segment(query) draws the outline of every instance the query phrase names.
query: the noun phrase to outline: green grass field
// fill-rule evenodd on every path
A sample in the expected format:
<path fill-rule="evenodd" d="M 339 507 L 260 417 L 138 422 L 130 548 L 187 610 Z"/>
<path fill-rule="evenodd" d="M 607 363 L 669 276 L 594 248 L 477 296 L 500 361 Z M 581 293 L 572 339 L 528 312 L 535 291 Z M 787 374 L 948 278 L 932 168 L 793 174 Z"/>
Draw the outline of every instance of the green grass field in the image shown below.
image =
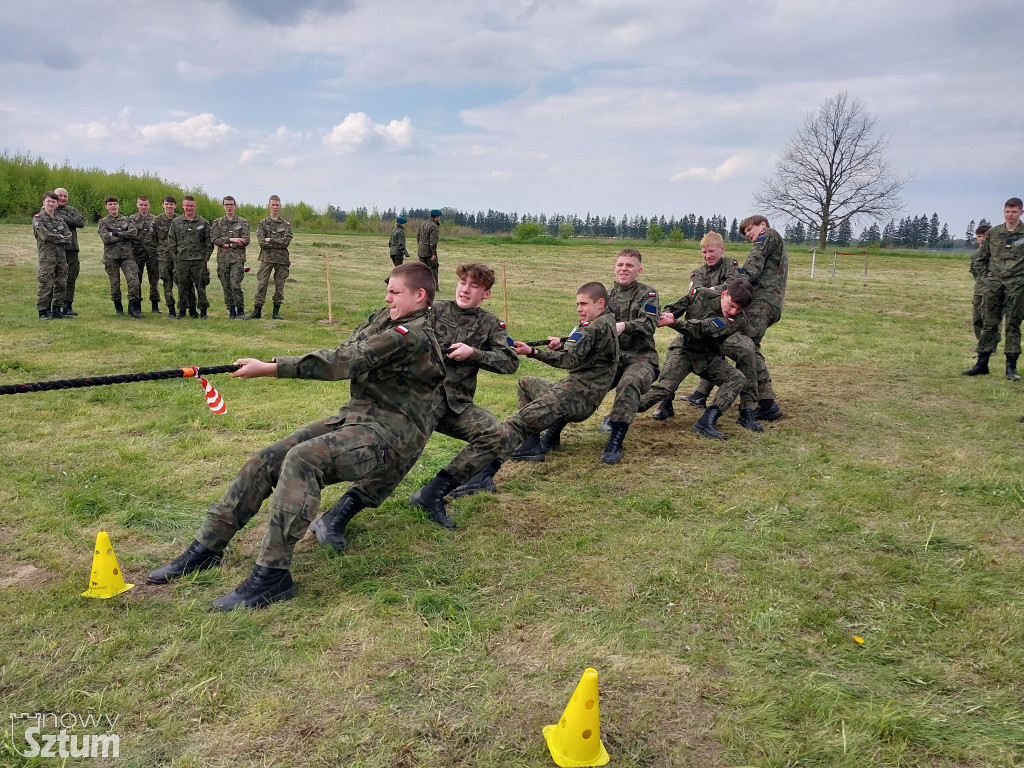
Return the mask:
<path fill-rule="evenodd" d="M 812 281 L 809 253 L 793 252 L 784 319 L 767 334 L 765 351 L 786 417 L 756 436 L 737 427 L 732 409 L 718 422 L 730 439 L 720 444 L 689 432 L 699 412 L 682 402 L 668 423 L 638 416 L 620 465 L 601 465 L 600 415 L 566 430 L 562 450 L 541 465 L 508 465 L 497 475 L 500 491 L 451 504 L 458 531 L 447 533 L 406 504 L 409 495 L 453 456 L 460 444 L 437 435 L 392 499 L 352 521 L 349 551 L 338 557 L 305 538 L 295 556 L 296 598 L 259 612 L 210 613 L 207 605 L 248 575 L 262 532 L 259 516 L 230 546 L 224 566 L 167 589 L 145 585 L 146 573 L 179 554 L 228 480 L 251 452 L 345 403 L 346 383 L 211 378 L 229 406 L 226 417 L 211 414 L 195 381 L 178 380 L 0 397 L 0 511 L 0 698 L 11 712 L 117 714 L 121 766 L 525 767 L 552 765 L 540 729 L 557 721 L 585 667 L 599 670 L 602 737 L 615 766 L 913 766 L 1024 766 L 1024 517 L 1022 383 L 958 375 L 971 361 L 970 284 L 964 259 L 891 255 L 841 260 L 836 279 L 821 259 Z M 95 234 L 82 231 L 83 266 L 74 321 L 42 323 L 35 318 L 35 250 L 29 226 L 0 226 L 0 258 L 6 285 L 0 304 L 0 384 L 224 363 L 333 346 L 381 301 L 389 263 L 385 238 L 297 236 L 282 321 L 228 322 L 215 276 L 210 322 L 114 316 Z M 618 243 L 559 246 L 499 244 L 469 240 L 441 243 L 442 298 L 450 298 L 455 264 L 476 259 L 507 271 L 509 328 L 518 339 L 564 333 L 575 324 L 574 289 L 590 279 L 610 280 Z M 684 291 L 700 254 L 692 248 L 642 245 L 646 280 L 668 301 Z M 94 537 L 106 529 L 133 590 L 109 600 L 86 599 Z M 482 374 L 478 401 L 503 418 L 515 409 L 515 378 Z M 18 756 L 8 727 L 0 739 L 0 765 L 52 765 Z M 330 251 L 334 325 L 328 325 L 323 241 Z M 526 360 L 520 372 L 557 378 L 561 372 Z M 488 306 L 503 315 L 501 279 Z M 334 485 L 323 494 L 328 506 L 345 490 Z M 255 268 L 244 283 L 250 309 Z M 673 331 L 660 329 L 659 347 L 666 349 Z"/>

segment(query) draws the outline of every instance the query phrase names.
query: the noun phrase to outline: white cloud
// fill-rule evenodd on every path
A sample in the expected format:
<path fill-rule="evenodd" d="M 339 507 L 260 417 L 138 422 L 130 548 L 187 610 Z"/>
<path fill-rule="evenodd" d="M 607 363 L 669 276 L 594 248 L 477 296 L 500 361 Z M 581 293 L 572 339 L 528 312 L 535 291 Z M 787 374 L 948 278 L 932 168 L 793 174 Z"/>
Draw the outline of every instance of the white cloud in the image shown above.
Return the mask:
<path fill-rule="evenodd" d="M 740 152 L 729 157 L 719 165 L 712 169 L 704 167 L 692 167 L 684 171 L 674 174 L 670 177 L 671 181 L 678 181 L 694 179 L 716 182 L 726 181 L 747 174 L 756 174 L 763 165 L 762 161 L 754 154 L 747 152 Z"/>
<path fill-rule="evenodd" d="M 406 116 L 401 120 L 392 120 L 386 124 L 374 123 L 368 115 L 363 112 L 350 113 L 341 123 L 334 126 L 324 138 L 322 142 L 336 154 L 350 153 L 363 144 L 382 146 L 394 149 L 403 149 L 409 147 L 412 143 L 414 131 L 410 118 Z"/>
<path fill-rule="evenodd" d="M 235 132 L 231 126 L 217 119 L 212 113 L 206 112 L 188 117 L 178 122 L 164 122 L 148 125 L 139 126 L 139 130 L 146 142 L 151 143 L 167 141 L 178 143 L 188 148 L 203 149 L 222 142 Z"/>

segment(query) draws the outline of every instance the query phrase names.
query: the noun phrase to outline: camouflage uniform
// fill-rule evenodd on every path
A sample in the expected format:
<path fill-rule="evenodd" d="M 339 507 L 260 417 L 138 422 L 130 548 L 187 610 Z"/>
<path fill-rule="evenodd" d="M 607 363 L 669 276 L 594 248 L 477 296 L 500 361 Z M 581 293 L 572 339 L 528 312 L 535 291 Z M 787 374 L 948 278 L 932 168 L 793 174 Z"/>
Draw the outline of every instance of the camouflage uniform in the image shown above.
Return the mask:
<path fill-rule="evenodd" d="M 391 260 L 395 266 L 401 265 L 406 258 L 412 258 L 406 246 L 406 234 L 403 224 L 396 223 L 389 240 L 389 251 Z M 435 244 L 435 256 L 436 254 L 436 242 Z"/>
<path fill-rule="evenodd" d="M 380 333 L 364 336 L 363 329 L 376 318 L 372 317 L 337 349 L 315 351 L 300 357 L 277 357 L 277 378 L 304 378 L 326 380 L 350 379 L 351 398 L 337 415 L 305 426 L 250 457 L 226 489 L 220 501 L 211 504 L 204 523 L 196 537 L 201 544 L 218 552 L 258 511 L 263 501 L 273 493 L 267 525 L 256 564 L 270 568 L 289 568 L 294 546 L 318 514 L 322 489 L 328 484 L 382 475 L 394 460 L 420 453 L 432 428 L 432 406 L 444 377 L 443 355 L 425 309 L 392 322 Z"/>
<path fill-rule="evenodd" d="M 168 243 L 168 235 L 171 224 L 176 216 L 169 218 L 165 214 L 155 215 L 153 234 L 156 245 L 160 278 L 163 284 L 165 303 L 172 311 L 175 305 L 173 290 L 174 286 L 174 261 Z"/>
<path fill-rule="evenodd" d="M 753 289 L 753 301 L 744 311 L 749 329 L 746 333 L 754 343 L 757 371 L 757 396 L 761 401 L 777 399 L 761 350 L 761 342 L 767 329 L 781 318 L 788 274 L 788 257 L 782 236 L 773 228 L 767 228 L 753 243 L 752 248 L 743 266 L 743 270 Z"/>
<path fill-rule="evenodd" d="M 67 283 L 64 298 L 64 303 L 73 303 L 77 279 L 80 273 L 79 247 L 77 229 L 85 227 L 85 216 L 72 206 L 64 205 L 57 208 L 54 215 L 63 220 L 70 230 L 71 236 L 71 241 L 65 248 L 65 253 L 67 265 Z"/>
<path fill-rule="evenodd" d="M 167 239 L 169 250 L 174 261 L 174 275 L 179 297 L 179 309 L 198 310 L 205 311 L 209 306 L 205 287 L 209 281 L 209 275 L 206 264 L 214 248 L 211 236 L 211 227 L 206 219 L 197 214 L 191 221 L 180 215 L 173 220 L 170 226 Z"/>
<path fill-rule="evenodd" d="M 1011 232 L 1004 223 L 993 227 L 989 230 L 976 256 L 979 273 L 988 284 L 983 296 L 983 329 L 978 345 L 978 352 L 993 353 L 999 342 L 999 319 L 1005 314 L 1005 337 L 1004 354 L 1018 356 L 1021 352 L 1021 324 L 1024 319 L 1024 222 L 1019 222 L 1017 228 Z"/>
<path fill-rule="evenodd" d="M 120 214 L 115 217 L 108 215 L 99 221 L 97 231 L 104 245 L 103 264 L 109 280 L 111 300 L 117 302 L 121 300 L 120 272 L 124 272 L 129 302 L 141 300 L 140 280 L 137 265 L 134 258 L 134 242 L 138 237 L 138 232 L 126 216 Z"/>
<path fill-rule="evenodd" d="M 263 307 L 271 275 L 273 272 L 275 289 L 271 302 L 277 305 L 283 303 L 284 288 L 290 272 L 290 261 L 288 247 L 293 237 L 292 227 L 288 221 L 279 217 L 276 220 L 269 216 L 261 220 L 257 228 L 257 240 L 260 247 L 259 261 L 260 265 L 257 275 L 258 285 L 254 301 L 254 307 Z"/>
<path fill-rule="evenodd" d="M 712 405 L 723 412 L 734 402 L 737 396 L 741 396 L 741 408 L 754 409 L 758 401 L 750 396 L 744 375 L 726 361 L 722 353 L 722 340 L 734 334 L 747 332 L 747 320 L 742 312 L 732 318 L 724 318 L 721 305 L 721 289 L 693 288 L 690 293 L 665 310 L 674 312 L 685 311 L 685 319 L 679 319 L 673 327 L 681 335 L 670 345 L 660 377 L 643 398 L 642 407 L 646 409 L 665 398 L 671 398 L 682 381 L 692 371 L 719 386 Z"/>
<path fill-rule="evenodd" d="M 641 397 L 651 386 L 658 374 L 659 356 L 653 339 L 660 313 L 658 292 L 652 287 L 635 281 L 627 286 L 615 285 L 609 293 L 608 310 L 614 315 L 616 322 L 625 322 L 625 328 L 618 337 L 619 357 L 613 385 L 617 389 L 610 417 L 610 421 L 629 424 L 634 420 Z"/>
<path fill-rule="evenodd" d="M 250 241 L 250 231 L 248 221 L 243 217 L 237 215 L 231 219 L 226 216 L 220 217 L 213 222 L 211 233 L 212 241 L 217 250 L 217 267 L 218 277 L 222 286 L 226 308 L 244 307 L 244 294 L 242 288 L 246 255 L 246 247 Z M 229 238 L 243 238 L 245 242 L 244 246 L 229 242 Z"/>
<path fill-rule="evenodd" d="M 722 349 L 725 356 L 735 362 L 737 369 L 747 377 L 747 392 L 756 402 L 758 398 L 757 375 L 757 355 L 753 341 L 744 333 L 734 333 L 722 340 Z M 724 288 L 734 278 L 747 278 L 746 274 L 735 259 L 722 257 L 713 267 L 703 264 L 691 273 L 689 286 L 691 291 L 695 288 Z M 702 378 L 696 390 L 706 396 L 710 393 L 714 385 L 708 379 Z"/>
<path fill-rule="evenodd" d="M 51 215 L 42 210 L 33 216 L 33 229 L 38 251 L 38 276 L 37 308 L 40 312 L 50 310 L 52 306 L 60 306 L 64 303 L 68 271 L 66 257 L 66 248 L 72 241 L 71 228 L 58 214 Z"/>
<path fill-rule="evenodd" d="M 439 223 L 431 218 L 417 230 L 418 259 L 430 269 L 435 281 L 435 285 L 439 287 L 438 278 L 438 268 L 437 249 L 439 238 Z"/>
<path fill-rule="evenodd" d="M 982 247 L 980 244 L 971 258 L 969 271 L 974 279 L 972 307 L 972 324 L 977 342 L 980 342 L 984 324 L 984 298 L 991 288 L 990 281 L 980 267 L 978 260 Z M 1000 333 L 1000 320 L 996 320 L 995 335 L 998 340 Z M 980 351 L 980 347 L 975 351 Z"/>
<path fill-rule="evenodd" d="M 129 221 L 138 231 L 138 238 L 135 242 L 133 251 L 141 283 L 144 271 L 148 271 L 149 293 L 149 301 L 158 302 L 160 298 L 159 287 L 159 263 L 155 229 L 156 217 L 152 213 L 144 216 L 137 212 L 128 217 Z"/>

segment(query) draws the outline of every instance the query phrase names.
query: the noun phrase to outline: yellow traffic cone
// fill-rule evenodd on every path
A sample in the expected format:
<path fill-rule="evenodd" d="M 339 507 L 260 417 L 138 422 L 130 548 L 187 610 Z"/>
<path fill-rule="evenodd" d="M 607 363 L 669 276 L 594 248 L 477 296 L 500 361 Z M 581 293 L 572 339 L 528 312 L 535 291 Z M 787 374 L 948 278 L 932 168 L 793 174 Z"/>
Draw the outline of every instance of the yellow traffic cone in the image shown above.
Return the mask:
<path fill-rule="evenodd" d="M 562 768 L 576 768 L 584 766 L 599 766 L 607 764 L 610 758 L 600 738 L 598 695 L 598 672 L 592 668 L 586 668 L 558 724 L 545 726 L 543 733 L 554 762 Z"/>
<path fill-rule="evenodd" d="M 135 584 L 126 584 L 114 553 L 108 534 L 104 531 L 100 531 L 97 535 L 95 544 L 91 578 L 89 588 L 81 595 L 85 597 L 109 598 L 133 588 Z"/>

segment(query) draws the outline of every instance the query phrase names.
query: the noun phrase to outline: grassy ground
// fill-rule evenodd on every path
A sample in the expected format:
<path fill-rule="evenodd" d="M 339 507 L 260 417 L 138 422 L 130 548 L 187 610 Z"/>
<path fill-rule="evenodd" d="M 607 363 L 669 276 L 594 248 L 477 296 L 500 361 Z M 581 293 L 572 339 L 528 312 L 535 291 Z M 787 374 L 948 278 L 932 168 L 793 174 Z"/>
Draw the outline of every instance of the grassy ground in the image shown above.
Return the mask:
<path fill-rule="evenodd" d="M 585 666 L 599 669 L 602 736 L 615 766 L 1018 766 L 1024 764 L 1022 480 L 1021 384 L 958 375 L 971 360 L 967 260 L 900 255 L 840 262 L 837 278 L 803 252 L 792 254 L 786 313 L 764 345 L 786 417 L 756 436 L 738 428 L 733 410 L 720 422 L 730 439 L 718 444 L 688 431 L 699 412 L 679 402 L 675 419 L 660 424 L 642 414 L 628 435 L 622 464 L 602 466 L 599 416 L 567 429 L 562 450 L 543 464 L 503 468 L 498 492 L 452 504 L 460 529 L 448 534 L 405 503 L 409 494 L 453 456 L 459 444 L 436 435 L 399 491 L 379 509 L 357 516 L 344 557 L 301 541 L 294 567 L 298 596 L 264 611 L 215 616 L 206 606 L 246 577 L 263 529 L 255 524 L 236 538 L 223 567 L 168 589 L 147 586 L 144 574 L 179 554 L 224 486 L 249 453 L 301 424 L 334 412 L 346 400 L 346 384 L 213 378 L 230 411 L 222 418 L 208 412 L 196 382 L 179 380 L 0 398 L 0 511 L 0 698 L 12 711 L 119 714 L 120 766 L 550 766 L 540 728 L 558 720 Z M 0 230 L 5 291 L 0 306 L 0 383 L 228 363 L 244 354 L 265 357 L 333 345 L 382 300 L 388 262 L 383 239 L 298 236 L 283 321 L 228 322 L 215 280 L 210 322 L 114 317 L 96 238 L 86 231 L 76 321 L 36 321 L 34 248 L 28 226 Z M 591 278 L 609 281 L 617 245 L 525 246 L 468 241 L 441 243 L 442 293 L 450 299 L 454 264 L 471 259 L 506 266 L 510 327 L 518 339 L 565 332 L 574 324 L 574 289 Z M 110 600 L 85 600 L 94 536 L 106 529 L 134 590 Z M 648 246 L 643 277 L 670 299 L 684 291 L 697 251 Z M 478 401 L 502 417 L 515 409 L 514 378 L 482 374 Z M 323 240 L 331 255 L 334 325 L 327 325 Z M 0 765 L 28 765 L 12 751 L 9 730 L 0 739 Z M 526 360 L 522 372 L 558 377 L 554 370 Z M 503 315 L 500 280 L 490 308 Z M 325 505 L 341 496 L 338 485 L 325 491 Z M 658 333 L 663 351 L 673 332 Z"/>

